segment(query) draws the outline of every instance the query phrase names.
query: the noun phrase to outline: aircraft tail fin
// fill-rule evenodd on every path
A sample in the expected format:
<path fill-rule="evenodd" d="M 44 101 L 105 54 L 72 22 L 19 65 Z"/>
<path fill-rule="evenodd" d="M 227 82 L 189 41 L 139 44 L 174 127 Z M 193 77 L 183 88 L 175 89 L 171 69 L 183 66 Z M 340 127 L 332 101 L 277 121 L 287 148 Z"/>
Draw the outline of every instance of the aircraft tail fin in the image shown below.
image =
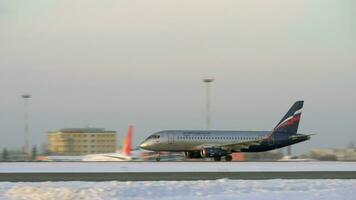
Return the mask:
<path fill-rule="evenodd" d="M 303 107 L 304 101 L 296 101 L 282 119 L 280 121 L 274 129 L 273 132 L 286 132 L 290 134 L 296 134 L 298 130 L 299 123 L 301 116 L 301 112 Z"/>
<path fill-rule="evenodd" d="M 130 125 L 126 136 L 123 142 L 123 144 L 122 153 L 126 156 L 130 156 L 131 154 L 132 137 L 133 135 L 133 127 L 134 126 Z"/>

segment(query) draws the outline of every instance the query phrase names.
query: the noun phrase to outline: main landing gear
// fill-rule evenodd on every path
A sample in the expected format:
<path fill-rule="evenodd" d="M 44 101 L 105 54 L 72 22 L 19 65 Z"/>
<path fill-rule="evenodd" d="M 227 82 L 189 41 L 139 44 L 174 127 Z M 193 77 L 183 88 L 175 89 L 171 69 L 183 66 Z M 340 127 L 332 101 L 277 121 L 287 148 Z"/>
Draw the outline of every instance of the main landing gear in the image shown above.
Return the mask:
<path fill-rule="evenodd" d="M 225 161 L 229 162 L 232 161 L 232 156 L 230 155 L 226 155 L 225 157 Z M 214 159 L 214 161 L 221 161 L 221 156 L 215 156 Z"/>
<path fill-rule="evenodd" d="M 225 161 L 229 162 L 232 161 L 232 156 L 230 155 L 226 155 L 225 157 Z"/>
<path fill-rule="evenodd" d="M 221 157 L 219 156 L 215 156 L 214 159 L 214 161 L 221 161 Z"/>

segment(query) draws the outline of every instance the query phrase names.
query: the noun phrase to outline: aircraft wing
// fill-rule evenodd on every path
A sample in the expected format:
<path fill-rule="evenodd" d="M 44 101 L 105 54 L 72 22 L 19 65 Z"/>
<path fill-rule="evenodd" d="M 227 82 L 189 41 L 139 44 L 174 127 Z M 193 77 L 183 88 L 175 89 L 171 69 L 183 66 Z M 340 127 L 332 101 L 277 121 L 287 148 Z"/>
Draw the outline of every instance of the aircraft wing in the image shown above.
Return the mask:
<path fill-rule="evenodd" d="M 224 145 L 218 146 L 219 147 L 224 150 L 231 151 L 241 151 L 241 149 L 247 149 L 251 146 L 255 145 L 259 145 L 266 139 L 258 139 L 260 140 L 255 140 L 247 141 L 236 143 Z"/>
<path fill-rule="evenodd" d="M 258 145 L 268 138 L 264 138 L 257 140 L 253 140 L 236 143 L 226 144 L 221 145 L 219 144 L 205 144 L 197 146 L 196 146 L 191 150 L 200 150 L 204 148 L 220 148 L 227 151 L 239 151 L 242 149 L 247 149 L 251 146 L 256 145 Z"/>

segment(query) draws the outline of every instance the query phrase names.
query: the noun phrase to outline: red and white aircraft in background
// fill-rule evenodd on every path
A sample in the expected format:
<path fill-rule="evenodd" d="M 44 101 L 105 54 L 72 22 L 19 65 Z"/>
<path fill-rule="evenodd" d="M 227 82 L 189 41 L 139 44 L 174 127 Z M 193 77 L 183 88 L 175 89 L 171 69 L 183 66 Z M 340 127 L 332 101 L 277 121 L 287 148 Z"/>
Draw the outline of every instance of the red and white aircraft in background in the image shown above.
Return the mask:
<path fill-rule="evenodd" d="M 93 154 L 86 155 L 82 157 L 82 161 L 125 161 L 140 160 L 141 158 L 141 151 L 137 150 L 132 151 L 131 146 L 132 146 L 133 130 L 133 126 L 129 126 L 128 132 L 123 142 L 123 145 L 122 150 L 114 153 Z"/>

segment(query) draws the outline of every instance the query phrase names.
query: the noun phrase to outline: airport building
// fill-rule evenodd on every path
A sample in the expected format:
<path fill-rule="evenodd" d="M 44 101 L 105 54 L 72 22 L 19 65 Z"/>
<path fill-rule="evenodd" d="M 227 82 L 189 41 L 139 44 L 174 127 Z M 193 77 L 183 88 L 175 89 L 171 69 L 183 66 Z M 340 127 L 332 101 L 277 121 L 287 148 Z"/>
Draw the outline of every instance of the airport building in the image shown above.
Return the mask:
<path fill-rule="evenodd" d="M 346 148 L 344 149 L 313 149 L 310 153 L 310 157 L 314 159 L 328 161 L 356 161 L 356 149 L 354 148 Z"/>
<path fill-rule="evenodd" d="M 54 131 L 48 132 L 48 150 L 51 155 L 80 155 L 100 153 L 108 153 L 116 151 L 117 137 L 116 131 L 108 131 L 104 129 L 98 128 L 72 128 L 68 129 L 62 129 L 58 131 Z"/>

